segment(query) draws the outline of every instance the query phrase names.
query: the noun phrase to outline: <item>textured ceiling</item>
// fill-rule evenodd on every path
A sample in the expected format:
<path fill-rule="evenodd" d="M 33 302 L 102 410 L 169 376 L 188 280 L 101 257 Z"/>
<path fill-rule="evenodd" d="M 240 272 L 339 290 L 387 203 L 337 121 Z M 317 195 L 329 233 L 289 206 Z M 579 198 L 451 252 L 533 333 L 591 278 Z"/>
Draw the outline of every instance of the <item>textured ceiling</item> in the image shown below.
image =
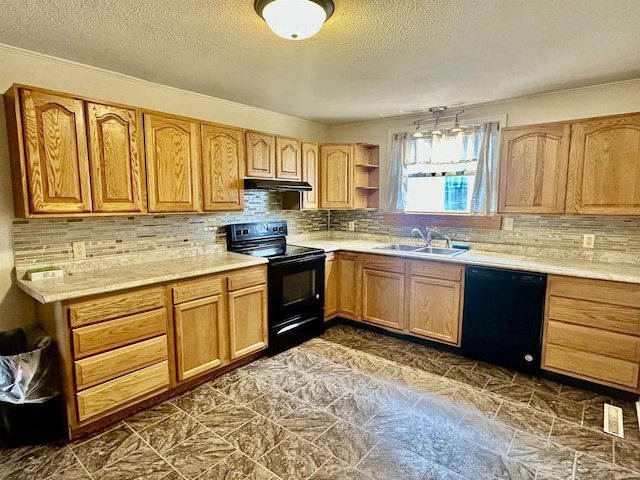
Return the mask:
<path fill-rule="evenodd" d="M 537 93 L 640 77 L 640 0 L 335 0 L 336 11 L 317 36 L 295 43 L 275 36 L 253 10 L 253 0 L 101 0 L 3 0 L 0 10 L 0 42 L 99 67 L 160 83 L 328 124 L 406 114 L 438 104 L 451 105 L 473 104 Z"/>

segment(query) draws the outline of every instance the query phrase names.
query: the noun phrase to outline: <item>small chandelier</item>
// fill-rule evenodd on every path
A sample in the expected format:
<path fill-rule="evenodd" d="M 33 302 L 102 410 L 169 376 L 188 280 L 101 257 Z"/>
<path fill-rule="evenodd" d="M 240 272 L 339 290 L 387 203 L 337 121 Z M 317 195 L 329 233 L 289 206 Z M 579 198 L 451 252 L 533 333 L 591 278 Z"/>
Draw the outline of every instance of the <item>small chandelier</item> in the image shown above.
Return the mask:
<path fill-rule="evenodd" d="M 271 30 L 280 37 L 291 40 L 303 40 L 315 35 L 321 28 L 324 23 L 334 13 L 334 4 L 332 0 L 255 0 L 254 9 L 265 21 Z"/>

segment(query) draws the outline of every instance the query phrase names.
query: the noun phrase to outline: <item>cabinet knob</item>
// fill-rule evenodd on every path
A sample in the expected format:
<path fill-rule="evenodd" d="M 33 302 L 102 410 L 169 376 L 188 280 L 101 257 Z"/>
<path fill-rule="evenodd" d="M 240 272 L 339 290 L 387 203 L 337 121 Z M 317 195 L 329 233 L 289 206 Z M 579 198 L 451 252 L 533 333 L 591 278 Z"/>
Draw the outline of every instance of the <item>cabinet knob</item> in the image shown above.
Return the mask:
<path fill-rule="evenodd" d="M 526 354 L 524 358 L 527 362 L 532 362 L 534 359 L 534 357 L 530 354 Z"/>
<path fill-rule="evenodd" d="M 320 294 L 316 294 L 315 297 L 316 299 L 320 299 Z"/>

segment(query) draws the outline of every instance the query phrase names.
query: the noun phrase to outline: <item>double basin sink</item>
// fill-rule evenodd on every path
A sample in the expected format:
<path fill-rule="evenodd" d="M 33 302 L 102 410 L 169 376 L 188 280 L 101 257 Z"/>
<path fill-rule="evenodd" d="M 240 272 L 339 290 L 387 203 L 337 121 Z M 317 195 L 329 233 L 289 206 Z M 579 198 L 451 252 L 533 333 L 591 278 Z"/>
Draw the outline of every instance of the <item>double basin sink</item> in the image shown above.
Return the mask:
<path fill-rule="evenodd" d="M 452 257 L 460 254 L 464 252 L 464 250 L 449 248 L 440 248 L 428 246 L 421 247 L 413 245 L 392 244 L 376 247 L 373 249 L 395 251 L 431 255 Z"/>

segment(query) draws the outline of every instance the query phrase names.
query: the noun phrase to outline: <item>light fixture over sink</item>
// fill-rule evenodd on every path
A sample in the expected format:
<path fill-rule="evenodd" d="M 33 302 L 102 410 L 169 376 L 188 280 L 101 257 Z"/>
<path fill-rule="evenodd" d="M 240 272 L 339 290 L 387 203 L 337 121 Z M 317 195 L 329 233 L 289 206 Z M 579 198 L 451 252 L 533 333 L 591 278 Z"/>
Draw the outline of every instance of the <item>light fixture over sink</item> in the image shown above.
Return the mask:
<path fill-rule="evenodd" d="M 334 13 L 334 4 L 332 0 L 255 0 L 254 9 L 265 21 L 271 30 L 280 37 L 291 40 L 303 40 L 316 34 L 325 22 Z"/>

